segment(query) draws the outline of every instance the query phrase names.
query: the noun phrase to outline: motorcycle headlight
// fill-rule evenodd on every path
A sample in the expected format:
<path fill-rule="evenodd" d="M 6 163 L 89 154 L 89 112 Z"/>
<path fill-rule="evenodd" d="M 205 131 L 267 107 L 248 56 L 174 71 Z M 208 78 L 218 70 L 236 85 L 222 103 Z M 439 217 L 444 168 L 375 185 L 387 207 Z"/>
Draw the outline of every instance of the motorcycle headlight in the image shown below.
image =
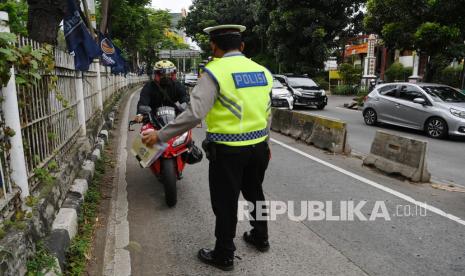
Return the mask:
<path fill-rule="evenodd" d="M 461 118 L 465 118 L 465 111 L 458 110 L 453 108 L 451 108 L 450 111 L 453 115 Z"/>
<path fill-rule="evenodd" d="M 172 146 L 175 147 L 176 147 L 182 144 L 186 141 L 188 134 L 188 132 L 186 132 L 180 136 L 179 137 L 174 140 L 176 141 L 174 141 Z"/>
<path fill-rule="evenodd" d="M 326 94 L 325 90 L 323 89 L 321 89 L 320 92 L 321 92 L 321 96 L 325 96 Z"/>

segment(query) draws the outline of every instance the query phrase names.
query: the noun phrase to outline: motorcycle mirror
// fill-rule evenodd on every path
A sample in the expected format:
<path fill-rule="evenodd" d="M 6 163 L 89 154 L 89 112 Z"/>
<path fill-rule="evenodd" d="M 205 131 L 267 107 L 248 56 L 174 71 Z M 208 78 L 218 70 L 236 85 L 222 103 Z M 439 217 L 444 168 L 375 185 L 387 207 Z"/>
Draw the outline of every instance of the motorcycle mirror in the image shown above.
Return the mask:
<path fill-rule="evenodd" d="M 128 131 L 133 131 L 135 130 L 131 128 L 132 126 L 133 125 L 137 122 L 133 121 L 130 121 L 128 127 Z"/>

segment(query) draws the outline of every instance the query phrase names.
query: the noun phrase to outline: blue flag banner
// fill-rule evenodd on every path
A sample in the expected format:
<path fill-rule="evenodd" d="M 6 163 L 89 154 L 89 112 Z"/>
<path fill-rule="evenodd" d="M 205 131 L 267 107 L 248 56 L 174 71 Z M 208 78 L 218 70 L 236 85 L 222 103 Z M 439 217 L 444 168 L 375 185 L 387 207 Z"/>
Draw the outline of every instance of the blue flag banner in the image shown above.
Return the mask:
<path fill-rule="evenodd" d="M 102 52 L 102 63 L 104 66 L 108 66 L 112 67 L 117 65 L 117 59 L 116 55 L 117 55 L 115 47 L 112 41 L 101 33 L 99 35 L 99 45 Z"/>
<path fill-rule="evenodd" d="M 74 0 L 68 0 L 68 9 L 64 19 L 64 32 L 67 45 L 70 54 L 74 56 L 75 66 L 75 70 L 87 71 L 94 58 L 95 58 L 101 55 L 101 51 L 97 44 L 93 39 L 82 19 L 80 15 Z"/>
<path fill-rule="evenodd" d="M 103 65 L 111 67 L 112 74 L 126 73 L 126 62 L 121 54 L 121 50 L 113 44 L 110 38 L 107 37 L 100 33 L 99 36 L 100 48 L 102 52 L 102 61 Z"/>
<path fill-rule="evenodd" d="M 121 54 L 121 50 L 118 47 L 114 46 L 115 48 L 115 57 L 116 65 L 112 67 L 111 68 L 111 72 L 114 74 L 126 74 L 128 70 L 127 69 L 126 62 L 122 56 Z"/>

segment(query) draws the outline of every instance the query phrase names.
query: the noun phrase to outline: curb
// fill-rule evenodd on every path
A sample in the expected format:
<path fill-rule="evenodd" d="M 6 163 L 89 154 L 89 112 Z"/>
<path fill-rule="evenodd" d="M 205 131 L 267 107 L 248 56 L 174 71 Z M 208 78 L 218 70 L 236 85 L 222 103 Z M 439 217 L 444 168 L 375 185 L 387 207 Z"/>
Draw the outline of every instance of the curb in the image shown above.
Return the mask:
<path fill-rule="evenodd" d="M 81 169 L 69 190 L 63 203 L 53 223 L 51 232 L 45 240 L 45 246 L 51 254 L 55 256 L 56 261 L 59 265 L 57 271 L 45 273 L 46 276 L 60 275 L 65 267 L 66 259 L 66 252 L 70 245 L 72 240 L 78 232 L 78 218 L 81 211 L 81 207 L 85 197 L 89 185 L 93 178 L 95 170 L 95 162 L 101 158 L 101 153 L 106 143 L 108 143 L 109 133 L 107 129 L 102 129 L 98 136 L 102 139 L 98 139 L 89 158 L 83 162 Z"/>

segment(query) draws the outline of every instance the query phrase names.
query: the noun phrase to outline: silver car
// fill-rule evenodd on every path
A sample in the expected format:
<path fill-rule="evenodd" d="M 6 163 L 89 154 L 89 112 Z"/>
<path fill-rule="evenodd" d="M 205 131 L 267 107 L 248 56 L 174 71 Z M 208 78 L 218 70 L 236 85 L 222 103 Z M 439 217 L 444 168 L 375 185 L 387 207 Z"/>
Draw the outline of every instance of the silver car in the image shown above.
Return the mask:
<path fill-rule="evenodd" d="M 461 136 L 465 136 L 465 94 L 451 87 L 445 85 L 421 83 L 417 84 L 407 83 L 388 83 L 376 87 L 365 99 L 363 114 L 364 120 L 367 125 L 375 125 L 379 122 L 420 130 L 424 130 L 430 137 L 437 138 L 443 138 L 448 135 Z"/>
<path fill-rule="evenodd" d="M 276 79 L 273 80 L 272 95 L 272 103 L 271 103 L 273 107 L 284 108 L 288 108 L 286 109 L 292 110 L 294 106 L 294 99 L 291 93 L 288 88 L 284 86 L 281 82 Z"/>

